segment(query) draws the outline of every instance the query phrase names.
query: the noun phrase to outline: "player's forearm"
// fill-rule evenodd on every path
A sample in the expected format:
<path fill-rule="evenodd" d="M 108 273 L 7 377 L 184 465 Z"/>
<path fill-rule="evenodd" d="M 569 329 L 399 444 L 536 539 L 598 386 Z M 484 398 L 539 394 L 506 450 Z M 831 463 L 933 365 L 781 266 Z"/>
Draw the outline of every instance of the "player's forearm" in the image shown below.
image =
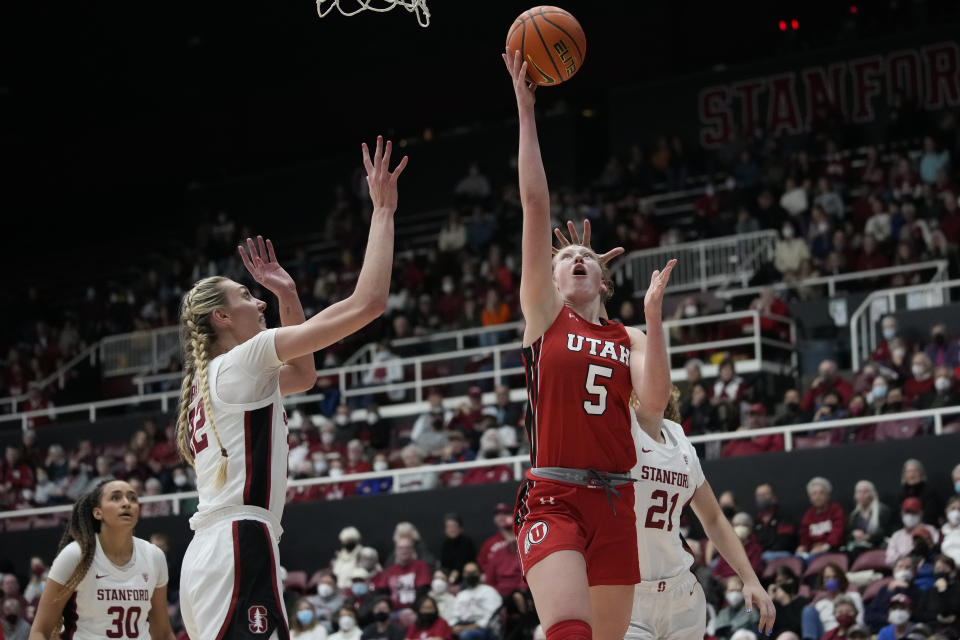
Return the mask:
<path fill-rule="evenodd" d="M 759 583 L 758 579 L 748 558 L 742 544 L 728 521 L 724 518 L 718 518 L 710 523 L 703 523 L 705 532 L 718 551 L 745 584 Z"/>
<path fill-rule="evenodd" d="M 386 307 L 386 303 L 389 292 L 393 264 L 394 228 L 393 210 L 386 208 L 375 208 L 372 215 L 366 251 L 355 290 L 352 296 L 365 306 L 376 312 L 375 317 L 380 315 Z"/>
<path fill-rule="evenodd" d="M 532 107 L 528 109 L 521 107 L 519 115 L 519 136 L 518 165 L 519 187 L 522 207 L 525 214 L 545 205 L 548 207 L 549 193 L 547 181 L 538 139 L 535 115 Z"/>
<path fill-rule="evenodd" d="M 290 289 L 278 295 L 279 311 L 281 326 L 287 327 L 302 324 L 306 319 L 300 300 L 295 288 Z M 312 352 L 291 360 L 288 364 L 294 367 L 304 378 L 311 377 L 316 378 L 316 372 Z"/>
<path fill-rule="evenodd" d="M 644 353 L 642 387 L 638 396 L 642 409 L 649 414 L 662 414 L 665 410 L 669 400 L 671 388 L 669 361 L 661 318 L 658 313 L 647 318 L 647 325 L 646 344 Z"/>

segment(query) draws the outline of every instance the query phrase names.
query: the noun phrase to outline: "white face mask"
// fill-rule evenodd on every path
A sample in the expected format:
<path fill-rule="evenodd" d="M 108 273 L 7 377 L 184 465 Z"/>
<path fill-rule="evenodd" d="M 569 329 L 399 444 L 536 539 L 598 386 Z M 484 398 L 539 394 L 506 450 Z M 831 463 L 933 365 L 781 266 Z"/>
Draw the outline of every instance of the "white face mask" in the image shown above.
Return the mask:
<path fill-rule="evenodd" d="M 899 581 L 906 582 L 910 583 L 913 579 L 913 572 L 908 569 L 902 569 L 894 572 L 894 578 Z"/>
<path fill-rule="evenodd" d="M 897 348 L 892 350 L 892 356 L 897 359 L 901 359 L 905 356 L 906 352 L 904 348 Z"/>
<path fill-rule="evenodd" d="M 317 588 L 317 592 L 320 597 L 326 599 L 330 598 L 334 593 L 334 587 L 327 583 L 320 583 Z"/>
<path fill-rule="evenodd" d="M 329 476 L 332 478 L 338 478 L 343 477 L 344 473 L 343 469 L 339 468 L 331 468 L 329 471 Z"/>
<path fill-rule="evenodd" d="M 350 631 L 354 629 L 356 625 L 356 621 L 353 617 L 348 615 L 345 615 L 340 617 L 338 621 L 340 630 L 345 631 Z"/>
<path fill-rule="evenodd" d="M 905 528 L 912 528 L 916 526 L 920 523 L 921 519 L 918 514 L 907 513 L 902 515 L 902 521 Z"/>
<path fill-rule="evenodd" d="M 919 378 L 923 376 L 926 371 L 925 367 L 921 365 L 912 365 L 911 370 L 912 373 L 915 378 Z"/>
<path fill-rule="evenodd" d="M 726 593 L 725 598 L 728 604 L 732 607 L 737 608 L 743 603 L 744 599 L 742 592 L 735 591 L 731 591 Z"/>
<path fill-rule="evenodd" d="M 943 376 L 939 376 L 941 377 L 937 377 L 934 384 L 937 391 L 944 392 L 950 389 L 952 387 L 950 378 Z"/>
<path fill-rule="evenodd" d="M 329 432 L 323 432 L 321 435 L 321 440 L 323 444 L 328 445 L 332 444 L 334 442 L 335 438 L 334 434 Z"/>
<path fill-rule="evenodd" d="M 314 467 L 314 471 L 318 474 L 323 474 L 327 469 L 327 465 L 325 461 L 320 459 L 314 461 L 313 465 Z"/>
<path fill-rule="evenodd" d="M 696 305 L 686 305 L 684 308 L 684 315 L 687 317 L 692 317 L 696 316 L 697 310 Z"/>
<path fill-rule="evenodd" d="M 187 482 L 186 476 L 182 475 L 177 475 L 173 477 L 173 483 L 178 487 L 183 487 Z"/>
<path fill-rule="evenodd" d="M 881 330 L 885 340 L 892 340 L 896 334 L 896 330 L 891 328 L 885 328 Z"/>
<path fill-rule="evenodd" d="M 822 222 L 818 224 L 818 229 L 819 233 L 823 234 L 829 231 L 829 223 L 825 222 Z"/>
<path fill-rule="evenodd" d="M 439 579 L 434 579 L 431 583 L 431 588 L 434 593 L 441 594 L 447 592 L 447 585 L 446 581 L 438 578 Z"/>
<path fill-rule="evenodd" d="M 888 617 L 889 622 L 894 625 L 902 625 L 909 621 L 910 614 L 906 609 L 894 609 L 889 612 Z"/>
<path fill-rule="evenodd" d="M 947 518 L 950 524 L 956 526 L 960 526 L 960 509 L 952 509 L 947 512 Z"/>
<path fill-rule="evenodd" d="M 376 414 L 371 413 L 367 415 L 367 420 L 368 424 L 373 425 L 377 423 L 379 418 Z"/>
<path fill-rule="evenodd" d="M 454 284 L 451 282 L 443 282 L 442 289 L 445 294 L 451 294 L 454 292 L 455 288 Z"/>
<path fill-rule="evenodd" d="M 737 525 L 733 527 L 734 531 L 737 536 L 741 541 L 745 541 L 749 538 L 750 532 L 750 528 L 745 525 Z"/>
<path fill-rule="evenodd" d="M 337 414 L 334 418 L 334 422 L 339 426 L 344 426 L 348 424 L 349 420 L 348 416 L 345 414 Z"/>
<path fill-rule="evenodd" d="M 378 472 L 388 470 L 389 466 L 387 462 L 382 460 L 378 460 L 373 463 L 373 469 Z"/>
<path fill-rule="evenodd" d="M 784 239 L 791 239 L 794 235 L 794 231 L 792 227 L 782 227 L 782 235 Z"/>

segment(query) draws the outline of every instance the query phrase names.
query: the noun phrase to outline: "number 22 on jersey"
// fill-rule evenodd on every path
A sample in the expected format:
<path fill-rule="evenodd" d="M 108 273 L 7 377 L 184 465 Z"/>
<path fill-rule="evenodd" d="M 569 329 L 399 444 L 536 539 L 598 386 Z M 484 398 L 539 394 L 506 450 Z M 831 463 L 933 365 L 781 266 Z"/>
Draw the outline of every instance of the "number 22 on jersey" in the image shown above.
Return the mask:
<path fill-rule="evenodd" d="M 190 430 L 190 445 L 194 458 L 208 446 L 208 440 L 205 434 L 198 438 L 197 435 L 199 431 L 205 424 L 205 418 L 204 403 L 201 401 L 188 413 L 188 422 Z"/>

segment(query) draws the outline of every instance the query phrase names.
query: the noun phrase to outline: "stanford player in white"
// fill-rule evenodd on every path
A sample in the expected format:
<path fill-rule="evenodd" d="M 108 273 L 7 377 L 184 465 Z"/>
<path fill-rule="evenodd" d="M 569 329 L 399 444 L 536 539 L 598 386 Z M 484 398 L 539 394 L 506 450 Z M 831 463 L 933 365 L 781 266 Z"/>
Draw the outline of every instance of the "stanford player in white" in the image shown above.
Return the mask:
<path fill-rule="evenodd" d="M 44 587 L 30 634 L 30 640 L 47 640 L 57 633 L 64 640 L 99 640 L 103 638 L 121 638 L 163 640 L 175 639 L 167 612 L 166 586 L 168 579 L 166 560 L 162 551 L 151 543 L 132 536 L 139 517 L 138 495 L 126 481 L 104 480 L 76 503 Z"/>
<path fill-rule="evenodd" d="M 184 376 L 178 426 L 178 445 L 183 456 L 194 465 L 198 476 L 199 508 L 189 523 L 196 532 L 184 556 L 180 587 L 181 609 L 187 633 L 196 640 L 235 638 L 290 638 L 277 570 L 280 523 L 285 500 L 287 473 L 287 426 L 280 398 L 312 388 L 316 377 L 312 354 L 353 333 L 380 315 L 385 310 L 393 261 L 394 215 L 397 204 L 397 181 L 408 161 L 405 156 L 393 173 L 388 170 L 392 145 L 379 136 L 372 162 L 365 144 L 362 151 L 373 209 L 365 258 L 354 293 L 306 321 L 292 277 L 278 264 L 270 241 L 247 239 L 248 254 L 238 246 L 243 262 L 255 280 L 278 297 L 282 328 L 267 330 L 264 317 L 265 303 L 253 297 L 245 286 L 223 277 L 201 279 L 184 297 L 181 309 L 181 341 L 184 351 Z"/>

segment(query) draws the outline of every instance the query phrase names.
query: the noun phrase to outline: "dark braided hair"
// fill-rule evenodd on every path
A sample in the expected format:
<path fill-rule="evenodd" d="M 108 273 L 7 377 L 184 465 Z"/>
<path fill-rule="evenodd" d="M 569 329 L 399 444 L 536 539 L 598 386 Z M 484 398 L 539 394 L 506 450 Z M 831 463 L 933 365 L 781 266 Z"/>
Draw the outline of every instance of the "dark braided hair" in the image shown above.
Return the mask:
<path fill-rule="evenodd" d="M 68 523 L 60 542 L 57 552 L 59 554 L 66 546 L 75 541 L 79 544 L 82 553 L 81 560 L 65 585 L 65 594 L 71 594 L 84 578 L 91 565 L 95 555 L 96 545 L 96 534 L 100 532 L 101 522 L 93 516 L 93 509 L 100 506 L 104 487 L 115 479 L 109 478 L 101 481 L 90 491 L 84 495 L 75 503 Z"/>

